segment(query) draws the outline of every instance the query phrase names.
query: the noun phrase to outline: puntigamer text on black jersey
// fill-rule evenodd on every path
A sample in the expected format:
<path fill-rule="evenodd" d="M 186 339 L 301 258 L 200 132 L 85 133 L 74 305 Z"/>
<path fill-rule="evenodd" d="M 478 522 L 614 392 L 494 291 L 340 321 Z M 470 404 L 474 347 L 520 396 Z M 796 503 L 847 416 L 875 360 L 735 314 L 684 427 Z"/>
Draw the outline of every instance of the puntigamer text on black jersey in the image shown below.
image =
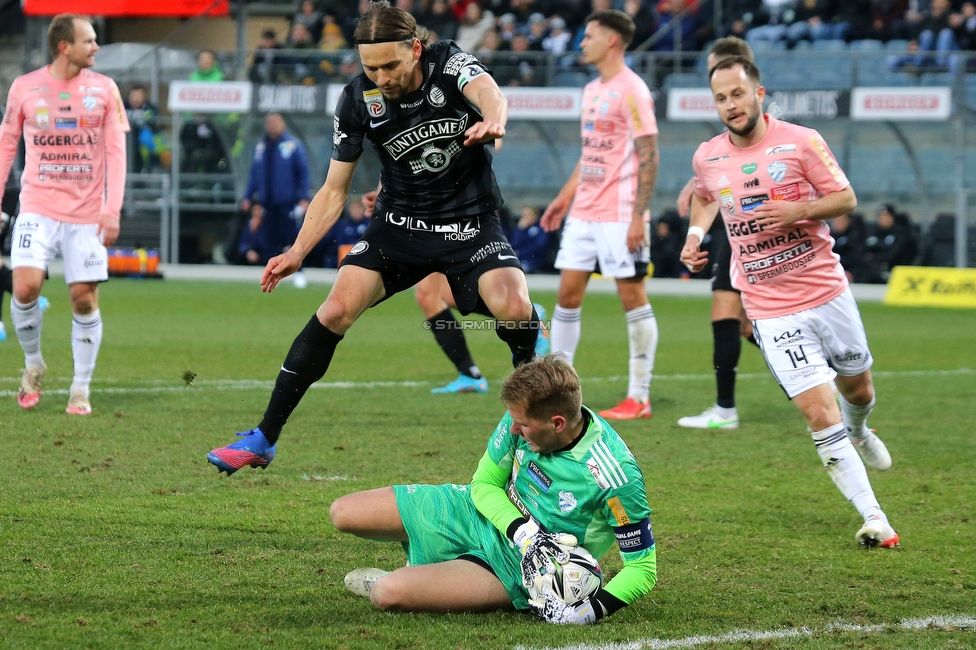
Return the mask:
<path fill-rule="evenodd" d="M 473 56 L 460 50 L 453 41 L 434 43 L 422 56 L 423 83 L 419 89 L 394 100 L 386 99 L 373 82 L 362 73 L 345 87 L 338 102 L 334 119 L 332 159 L 345 162 L 355 162 L 362 153 L 364 137 L 369 139 L 382 161 L 382 188 L 377 201 L 377 211 L 442 220 L 491 213 L 503 203 L 492 168 L 493 145 L 463 146 L 464 132 L 483 118 L 463 95 L 463 87 L 475 77 L 490 71 Z"/>

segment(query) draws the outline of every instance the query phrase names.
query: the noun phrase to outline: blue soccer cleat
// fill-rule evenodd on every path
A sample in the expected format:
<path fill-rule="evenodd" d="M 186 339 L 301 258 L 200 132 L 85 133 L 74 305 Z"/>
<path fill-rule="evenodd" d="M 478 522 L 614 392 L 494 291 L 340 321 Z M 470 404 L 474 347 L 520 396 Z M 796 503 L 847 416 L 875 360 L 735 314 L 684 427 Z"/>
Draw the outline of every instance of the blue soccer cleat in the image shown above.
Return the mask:
<path fill-rule="evenodd" d="M 442 387 L 430 390 L 432 394 L 472 393 L 486 393 L 488 390 L 487 380 L 483 377 L 476 379 L 463 374 L 459 374 L 457 379 Z"/>
<path fill-rule="evenodd" d="M 42 313 L 47 311 L 50 306 L 50 300 L 43 296 L 38 297 L 38 304 Z"/>
<path fill-rule="evenodd" d="M 212 450 L 208 455 L 207 460 L 218 468 L 218 473 L 225 471 L 228 476 L 248 464 L 253 468 L 266 468 L 274 458 L 276 451 L 276 445 L 269 445 L 262 431 L 258 427 L 249 431 L 237 433 L 242 439 L 223 447 Z"/>
<path fill-rule="evenodd" d="M 547 310 L 540 303 L 532 303 L 541 322 L 542 326 L 539 331 L 535 347 L 535 354 L 540 357 L 547 355 L 550 351 L 551 346 L 550 342 L 549 333 L 545 326 L 545 322 L 547 318 Z"/>

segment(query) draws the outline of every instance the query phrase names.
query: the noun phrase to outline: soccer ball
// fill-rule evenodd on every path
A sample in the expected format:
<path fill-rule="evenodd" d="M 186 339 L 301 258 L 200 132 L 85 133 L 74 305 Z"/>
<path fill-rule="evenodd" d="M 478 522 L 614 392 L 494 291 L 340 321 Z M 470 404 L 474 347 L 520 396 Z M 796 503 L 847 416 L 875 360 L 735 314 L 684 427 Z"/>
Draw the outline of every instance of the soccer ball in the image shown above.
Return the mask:
<path fill-rule="evenodd" d="M 576 547 L 571 552 L 568 561 L 560 564 L 554 561 L 555 571 L 546 578 L 551 578 L 551 587 L 556 596 L 571 606 L 580 603 L 596 593 L 603 586 L 603 576 L 601 568 L 595 557 L 582 547 Z"/>

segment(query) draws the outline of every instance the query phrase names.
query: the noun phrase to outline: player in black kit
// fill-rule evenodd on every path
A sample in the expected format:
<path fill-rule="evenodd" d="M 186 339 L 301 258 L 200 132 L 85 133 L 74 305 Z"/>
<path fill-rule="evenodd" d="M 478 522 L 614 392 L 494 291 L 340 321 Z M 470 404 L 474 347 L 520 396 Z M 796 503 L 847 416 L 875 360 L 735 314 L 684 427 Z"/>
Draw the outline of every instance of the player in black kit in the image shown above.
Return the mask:
<path fill-rule="evenodd" d="M 373 2 L 359 20 L 354 35 L 365 72 L 346 86 L 336 106 L 332 159 L 325 183 L 312 200 L 294 247 L 269 261 L 261 277 L 262 290 L 270 293 L 281 280 L 300 268 L 303 258 L 337 221 L 345 203 L 364 139 L 369 139 L 382 161 L 381 188 L 371 222 L 357 244 L 344 257 L 331 293 L 295 340 L 282 366 L 264 416 L 258 427 L 241 434 L 242 440 L 211 451 L 207 460 L 229 474 L 246 465 L 265 468 L 273 458 L 280 431 L 310 385 L 323 377 L 344 334 L 366 309 L 413 285 L 434 271 L 446 274 L 460 312 L 493 315 L 499 322 L 496 335 L 509 345 L 516 366 L 532 359 L 541 322 L 530 302 L 524 274 L 494 212 L 502 201 L 491 166 L 494 141 L 504 137 L 508 103 L 484 65 L 449 41 L 428 45 L 412 15 L 385 2 Z"/>

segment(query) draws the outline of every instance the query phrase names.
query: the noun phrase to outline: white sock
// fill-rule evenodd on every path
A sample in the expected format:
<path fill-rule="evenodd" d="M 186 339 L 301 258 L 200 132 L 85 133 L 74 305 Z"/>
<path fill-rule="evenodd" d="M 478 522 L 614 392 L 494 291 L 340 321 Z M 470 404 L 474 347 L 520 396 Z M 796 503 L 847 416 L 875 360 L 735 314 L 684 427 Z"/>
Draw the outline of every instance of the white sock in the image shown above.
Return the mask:
<path fill-rule="evenodd" d="M 866 421 L 875 404 L 874 397 L 868 405 L 856 405 L 850 404 L 841 394 L 840 399 L 840 403 L 843 421 L 848 437 L 855 439 L 860 439 L 868 432 Z"/>
<path fill-rule="evenodd" d="M 628 396 L 642 403 L 647 403 L 649 399 L 649 386 L 652 375 L 659 335 L 657 322 L 650 303 L 624 313 L 628 323 L 629 346 L 630 350 Z"/>
<path fill-rule="evenodd" d="M 43 321 L 43 315 L 37 300 L 29 304 L 22 304 L 12 297 L 10 306 L 11 318 L 20 344 L 25 354 L 25 364 L 27 368 L 39 369 L 45 367 L 40 346 Z"/>
<path fill-rule="evenodd" d="M 557 305 L 554 310 L 551 326 L 550 339 L 552 353 L 560 355 L 572 366 L 575 354 L 581 335 L 581 307 L 573 309 L 561 307 Z"/>
<path fill-rule="evenodd" d="M 838 424 L 812 434 L 819 455 L 832 480 L 841 492 L 854 506 L 865 520 L 872 515 L 884 517 L 869 481 L 864 465 L 857 452 L 848 438 L 843 424 Z"/>
<path fill-rule="evenodd" d="M 89 314 L 74 314 L 72 326 L 72 348 L 74 360 L 74 375 L 70 392 L 82 391 L 87 395 L 89 391 L 90 384 L 102 337 L 103 328 L 99 309 Z"/>

